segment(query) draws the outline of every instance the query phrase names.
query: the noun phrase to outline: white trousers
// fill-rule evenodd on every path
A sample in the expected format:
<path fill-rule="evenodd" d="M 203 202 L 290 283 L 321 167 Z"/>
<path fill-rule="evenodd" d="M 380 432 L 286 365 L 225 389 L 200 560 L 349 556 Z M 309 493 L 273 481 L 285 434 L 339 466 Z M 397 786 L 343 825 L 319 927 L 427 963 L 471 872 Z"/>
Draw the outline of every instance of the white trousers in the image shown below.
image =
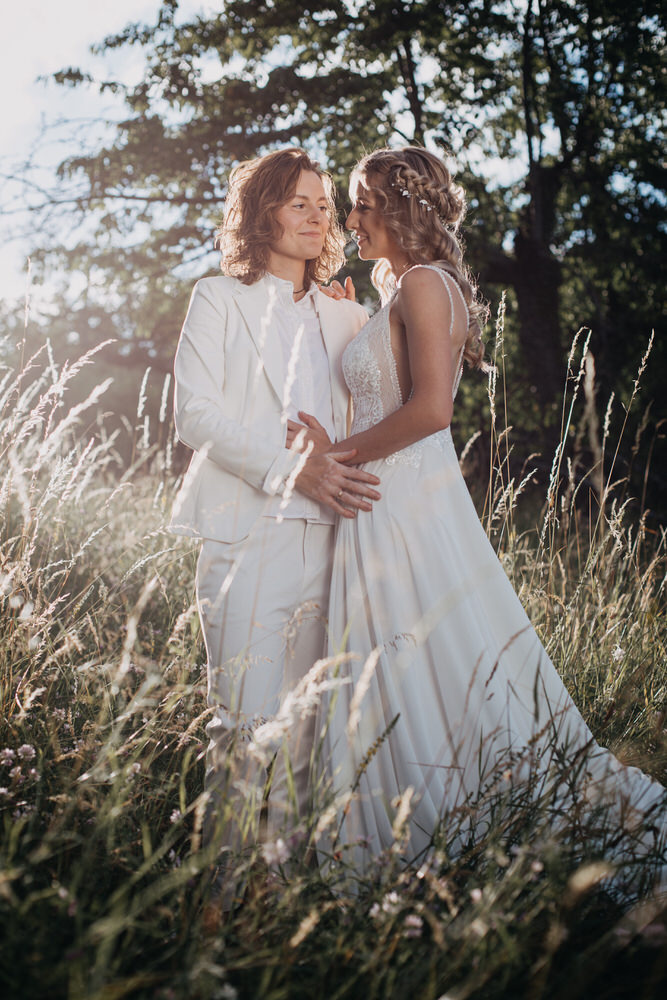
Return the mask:
<path fill-rule="evenodd" d="M 209 736 L 205 785 L 208 799 L 204 822 L 204 841 L 232 851 L 296 827 L 308 813 L 309 777 L 317 716 L 312 711 L 303 718 L 297 711 L 280 746 L 271 750 L 269 767 L 266 753 L 259 755 L 253 733 L 276 716 L 288 695 L 325 651 L 327 609 L 333 550 L 333 527 L 294 519 L 277 520 L 262 517 L 249 537 L 237 543 L 203 541 L 197 568 L 197 602 L 206 645 L 208 665 L 208 701 L 215 711 L 206 729 Z"/>

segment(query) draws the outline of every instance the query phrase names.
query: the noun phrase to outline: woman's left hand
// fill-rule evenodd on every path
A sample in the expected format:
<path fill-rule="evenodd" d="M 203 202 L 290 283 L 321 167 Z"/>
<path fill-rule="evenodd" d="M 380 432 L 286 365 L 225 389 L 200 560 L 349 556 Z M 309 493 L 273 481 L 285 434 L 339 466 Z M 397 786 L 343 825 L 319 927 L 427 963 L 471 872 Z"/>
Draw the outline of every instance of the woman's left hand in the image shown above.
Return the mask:
<path fill-rule="evenodd" d="M 344 286 L 337 280 L 332 281 L 329 286 L 319 285 L 320 290 L 329 297 L 337 300 L 346 299 L 350 301 L 356 302 L 356 291 L 352 280 L 349 275 L 345 280 Z"/>
<path fill-rule="evenodd" d="M 298 435 L 302 433 L 302 439 L 299 446 L 300 451 L 305 450 L 308 444 L 312 442 L 314 454 L 322 453 L 329 450 L 332 443 L 326 431 L 315 417 L 300 410 L 298 416 L 303 422 L 302 424 L 292 420 L 288 419 L 286 445 L 290 449 Z"/>

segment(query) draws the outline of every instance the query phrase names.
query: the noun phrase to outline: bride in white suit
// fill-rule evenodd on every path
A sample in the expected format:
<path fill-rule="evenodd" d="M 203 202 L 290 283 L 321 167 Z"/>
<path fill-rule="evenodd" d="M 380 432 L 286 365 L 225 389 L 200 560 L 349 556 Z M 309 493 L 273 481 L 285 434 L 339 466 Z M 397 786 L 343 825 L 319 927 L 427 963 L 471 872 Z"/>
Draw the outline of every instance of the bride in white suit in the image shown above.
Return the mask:
<path fill-rule="evenodd" d="M 287 420 L 301 407 L 312 408 L 335 441 L 347 433 L 349 394 L 341 369 L 342 352 L 368 316 L 358 304 L 330 299 L 317 287 L 341 267 L 343 238 L 336 221 L 331 179 L 302 151 L 291 147 L 239 165 L 231 174 L 223 222 L 218 235 L 224 274 L 200 280 L 195 286 L 175 358 L 175 422 L 180 439 L 195 452 L 173 511 L 171 529 L 203 540 L 197 570 L 197 601 L 207 650 L 209 703 L 212 709 L 206 779 L 208 802 L 204 825 L 205 839 L 229 851 L 257 841 L 262 801 L 269 799 L 269 831 L 296 824 L 306 809 L 314 720 L 311 714 L 287 734 L 294 793 L 290 795 L 284 767 L 278 766 L 268 775 L 250 746 L 258 727 L 272 718 L 323 651 L 335 514 L 353 519 L 357 511 L 367 514 L 377 494 L 377 476 L 344 464 L 355 452 L 307 457 L 285 448 Z"/>
<path fill-rule="evenodd" d="M 354 420 L 350 436 L 332 449 L 355 448 L 360 467 L 382 478 L 382 498 L 364 518 L 341 520 L 338 528 L 329 615 L 331 653 L 344 647 L 357 657 L 344 665 L 328 732 L 334 781 L 341 794 L 355 790 L 342 815 L 340 840 L 360 868 L 392 843 L 397 796 L 409 796 L 411 811 L 406 859 L 416 861 L 424 856 L 444 816 L 474 801 L 501 762 L 515 761 L 514 778 L 530 769 L 550 777 L 550 754 L 566 753 L 577 776 L 577 794 L 582 800 L 612 802 L 616 824 L 647 847 L 664 840 L 667 824 L 664 789 L 635 768 L 625 767 L 596 744 L 532 627 L 483 530 L 461 474 L 450 431 L 454 402 L 465 359 L 474 367 L 482 363 L 481 327 L 485 313 L 463 259 L 457 232 L 464 210 L 464 195 L 438 158 L 422 149 L 379 150 L 365 157 L 354 171 L 351 186 L 353 208 L 346 223 L 355 235 L 361 258 L 378 260 L 372 276 L 384 304 L 343 352 L 343 371 L 353 398 Z M 289 425 L 291 441 L 307 425 L 309 441 L 324 451 L 332 447 L 319 422 L 303 412 Z M 554 776 L 552 803 L 555 815 L 569 794 Z"/>

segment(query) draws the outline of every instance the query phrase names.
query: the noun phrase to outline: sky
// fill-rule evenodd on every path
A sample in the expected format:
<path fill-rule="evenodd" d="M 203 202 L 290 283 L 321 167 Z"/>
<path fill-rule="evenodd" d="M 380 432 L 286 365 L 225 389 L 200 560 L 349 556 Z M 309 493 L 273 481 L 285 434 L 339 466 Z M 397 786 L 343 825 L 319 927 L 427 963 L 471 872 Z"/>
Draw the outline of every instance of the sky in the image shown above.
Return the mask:
<path fill-rule="evenodd" d="M 79 136 L 90 135 L 89 120 L 111 121 L 121 114 L 122 100 L 111 95 L 100 96 L 94 88 L 59 86 L 52 82 L 38 82 L 38 78 L 70 66 L 89 71 L 96 78 L 116 78 L 128 83 L 139 80 L 143 61 L 140 49 L 127 48 L 98 56 L 91 55 L 90 47 L 134 21 L 154 24 L 161 0 L 115 0 L 107 5 L 83 0 L 15 0 L 3 9 L 3 28 L 0 40 L 0 82 L 2 101 L 0 125 L 0 299 L 23 302 L 27 285 L 27 259 L 31 244 L 38 242 L 38 236 L 17 237 L 18 232 L 29 233 L 35 221 L 23 212 L 24 192 L 18 183 L 7 179 L 8 175 L 25 175 L 20 166 L 29 158 L 40 167 L 39 179 L 52 188 L 56 164 L 81 150 L 75 125 L 57 128 L 56 123 L 63 118 L 79 122 Z M 179 0 L 179 17 L 189 17 L 197 12 L 219 8 L 220 0 Z M 30 290 L 32 303 L 48 298 L 48 289 L 40 289 L 33 277 Z M 512 170 L 511 164 L 487 164 L 499 176 Z"/>
<path fill-rule="evenodd" d="M 52 83 L 38 83 L 37 78 L 74 65 L 101 77 L 112 70 L 128 82 L 137 78 L 141 64 L 140 52 L 116 53 L 114 57 L 93 57 L 89 47 L 133 21 L 154 23 L 160 0 L 115 0 L 107 5 L 86 0 L 21 0 L 3 6 L 2 40 L 0 44 L 0 92 L 3 96 L 0 120 L 0 211 L 9 205 L 13 214 L 0 217 L 0 299 L 23 299 L 26 288 L 26 257 L 29 251 L 29 241 L 9 238 L 19 225 L 25 230 L 29 225 L 16 213 L 21 206 L 18 186 L 6 178 L 32 154 L 36 162 L 44 168 L 44 178 L 51 176 L 54 165 L 78 150 L 74 130 L 58 133 L 58 141 L 40 139 L 45 127 L 63 118 L 88 119 L 92 116 L 112 116 L 121 103 L 86 88 L 65 88 Z M 180 8 L 185 15 L 212 5 L 201 0 L 182 0 Z"/>

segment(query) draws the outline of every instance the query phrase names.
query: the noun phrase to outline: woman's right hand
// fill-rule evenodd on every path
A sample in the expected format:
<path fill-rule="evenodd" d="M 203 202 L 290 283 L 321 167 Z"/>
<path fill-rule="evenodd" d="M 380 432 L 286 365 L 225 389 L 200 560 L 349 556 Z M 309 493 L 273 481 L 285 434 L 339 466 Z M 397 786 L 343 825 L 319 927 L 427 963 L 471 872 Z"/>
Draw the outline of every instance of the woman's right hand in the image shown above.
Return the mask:
<path fill-rule="evenodd" d="M 326 431 L 315 417 L 299 410 L 299 416 L 303 421 L 303 425 L 288 418 L 287 425 L 286 444 L 287 448 L 297 447 L 299 451 L 304 451 L 309 444 L 312 444 L 312 454 L 320 454 L 328 451 L 332 443 Z M 298 437 L 298 445 L 294 443 Z"/>

